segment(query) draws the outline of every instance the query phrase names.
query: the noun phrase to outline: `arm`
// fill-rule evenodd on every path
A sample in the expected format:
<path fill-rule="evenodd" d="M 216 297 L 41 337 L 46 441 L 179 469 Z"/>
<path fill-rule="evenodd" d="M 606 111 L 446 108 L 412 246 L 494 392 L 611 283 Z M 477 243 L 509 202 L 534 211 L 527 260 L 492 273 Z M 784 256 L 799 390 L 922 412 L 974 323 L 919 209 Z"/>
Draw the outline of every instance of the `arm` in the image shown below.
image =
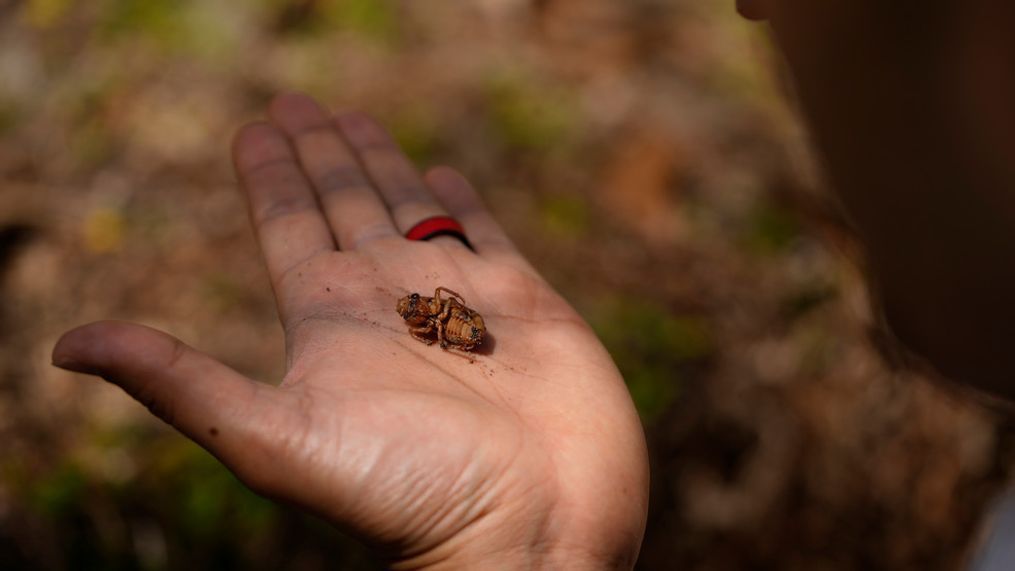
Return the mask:
<path fill-rule="evenodd" d="M 866 249 L 874 293 L 880 299 L 887 321 L 900 340 L 950 378 L 1010 398 L 1015 398 L 1015 351 L 1008 346 L 1015 340 L 1015 40 L 1015 5 L 1007 0 L 957 0 L 932 2 L 861 0 L 740 0 L 740 11 L 748 17 L 768 19 L 795 79 L 800 103 L 822 153 L 831 182 L 852 218 Z"/>

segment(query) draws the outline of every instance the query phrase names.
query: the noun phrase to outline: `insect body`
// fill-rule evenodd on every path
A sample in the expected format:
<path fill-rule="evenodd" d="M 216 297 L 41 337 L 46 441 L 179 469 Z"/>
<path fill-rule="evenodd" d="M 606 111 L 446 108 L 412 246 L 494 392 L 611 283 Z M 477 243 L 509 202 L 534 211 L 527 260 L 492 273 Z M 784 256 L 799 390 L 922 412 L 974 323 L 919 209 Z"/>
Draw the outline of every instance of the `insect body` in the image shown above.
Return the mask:
<path fill-rule="evenodd" d="M 436 287 L 435 297 L 424 297 L 414 293 L 399 300 L 396 309 L 409 326 L 410 334 L 416 339 L 428 345 L 435 342 L 429 335 L 436 331 L 436 336 L 441 348 L 446 350 L 450 347 L 468 351 L 481 343 L 486 332 L 483 319 L 477 312 L 466 306 L 462 296 L 453 291 L 443 287 Z M 441 298 L 441 291 L 448 293 L 449 297 Z"/>

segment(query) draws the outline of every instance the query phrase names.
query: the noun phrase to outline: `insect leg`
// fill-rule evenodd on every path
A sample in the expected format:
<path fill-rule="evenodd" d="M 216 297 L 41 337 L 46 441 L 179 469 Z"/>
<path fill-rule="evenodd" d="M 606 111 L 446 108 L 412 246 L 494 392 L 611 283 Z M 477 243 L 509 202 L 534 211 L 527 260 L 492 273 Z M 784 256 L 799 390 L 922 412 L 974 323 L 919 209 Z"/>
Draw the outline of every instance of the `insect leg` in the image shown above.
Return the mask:
<path fill-rule="evenodd" d="M 429 346 L 429 345 L 433 344 L 433 340 L 423 336 L 433 331 L 433 325 L 430 323 L 419 327 L 410 327 L 410 333 L 412 337 Z"/>
<path fill-rule="evenodd" d="M 442 320 L 437 319 L 437 342 L 441 343 L 441 349 L 448 349 L 448 339 L 445 334 L 444 323 Z"/>
<path fill-rule="evenodd" d="M 469 363 L 473 363 L 477 360 L 473 353 L 469 352 L 469 348 L 455 346 L 451 346 L 445 350 L 446 352 L 468 359 Z"/>
<path fill-rule="evenodd" d="M 460 302 L 464 305 L 466 305 L 463 297 L 459 294 L 443 286 L 438 286 L 435 291 L 435 295 L 440 301 L 440 292 L 442 291 L 446 292 L 452 296 L 457 297 Z"/>
<path fill-rule="evenodd" d="M 441 307 L 440 311 L 436 317 L 436 320 L 438 324 L 442 323 L 448 320 L 453 309 L 452 304 L 452 300 L 449 299 L 444 301 Z"/>

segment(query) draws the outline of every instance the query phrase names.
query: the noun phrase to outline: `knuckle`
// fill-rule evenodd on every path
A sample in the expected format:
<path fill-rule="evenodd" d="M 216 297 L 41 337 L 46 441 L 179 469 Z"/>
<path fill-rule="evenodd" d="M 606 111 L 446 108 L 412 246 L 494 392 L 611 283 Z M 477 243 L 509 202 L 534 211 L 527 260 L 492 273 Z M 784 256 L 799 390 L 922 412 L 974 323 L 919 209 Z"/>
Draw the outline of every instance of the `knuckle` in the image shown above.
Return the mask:
<path fill-rule="evenodd" d="M 392 246 L 402 246 L 403 238 L 394 231 L 390 224 L 386 223 L 375 223 L 347 232 L 343 232 L 343 243 L 347 243 L 352 244 L 352 249 L 359 249 L 368 246 L 380 246 L 386 244 Z"/>
<path fill-rule="evenodd" d="M 278 156 L 256 159 L 258 160 L 251 159 L 242 172 L 244 178 L 254 180 L 271 180 L 279 178 L 281 174 L 291 172 L 295 167 L 294 158 L 287 153 Z"/>
<path fill-rule="evenodd" d="M 397 220 L 404 220 L 410 224 L 415 224 L 428 217 L 444 215 L 444 213 L 433 200 L 422 194 L 421 190 L 414 190 L 409 187 L 403 187 L 398 193 L 400 198 L 392 201 L 391 208 L 393 217 Z"/>
<path fill-rule="evenodd" d="M 163 366 L 167 369 L 171 369 L 177 366 L 186 355 L 188 351 L 188 347 L 183 342 L 178 339 L 173 338 L 171 342 L 172 343 L 169 355 L 168 356 L 166 364 Z"/>
<path fill-rule="evenodd" d="M 328 123 L 318 123 L 305 128 L 296 133 L 295 138 L 297 144 L 301 149 L 305 146 L 333 145 L 338 139 L 338 132 Z"/>
<path fill-rule="evenodd" d="M 382 158 L 401 155 L 401 150 L 397 143 L 384 131 L 378 127 L 375 131 L 371 132 L 368 137 L 361 137 L 354 141 L 354 145 L 361 154 L 365 156 L 372 155 Z"/>
<path fill-rule="evenodd" d="M 302 196 L 290 196 L 277 198 L 260 210 L 257 217 L 257 223 L 261 225 L 285 217 L 304 212 L 310 211 L 316 208 L 316 204 L 310 197 Z"/>
<path fill-rule="evenodd" d="M 234 138 L 233 145 L 236 162 L 242 171 L 253 172 L 264 166 L 274 162 L 291 160 L 289 151 L 283 135 L 274 127 L 269 124 L 261 122 L 256 122 L 246 125 L 238 130 Z"/>
<path fill-rule="evenodd" d="M 353 188 L 368 187 L 368 182 L 366 176 L 357 166 L 349 164 L 344 164 L 332 168 L 322 173 L 317 180 L 317 184 L 318 190 L 322 193 L 327 193 L 336 192 Z"/>

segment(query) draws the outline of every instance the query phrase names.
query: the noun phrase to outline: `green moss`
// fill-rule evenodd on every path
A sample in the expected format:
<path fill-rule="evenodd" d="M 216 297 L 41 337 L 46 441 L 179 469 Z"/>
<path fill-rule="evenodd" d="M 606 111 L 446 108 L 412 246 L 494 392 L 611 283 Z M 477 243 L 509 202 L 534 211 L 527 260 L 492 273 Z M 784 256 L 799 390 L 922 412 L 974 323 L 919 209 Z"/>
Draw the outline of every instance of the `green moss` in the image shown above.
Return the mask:
<path fill-rule="evenodd" d="M 146 37 L 171 45 L 178 44 L 185 36 L 184 21 L 185 11 L 191 2 L 184 0 L 107 0 L 105 4 L 104 17 L 98 28 L 100 36 L 106 39 L 110 39 L 126 35 Z"/>
<path fill-rule="evenodd" d="M 163 477 L 174 490 L 178 501 L 170 506 L 181 529 L 193 538 L 207 540 L 236 533 L 248 535 L 266 532 L 275 520 L 277 509 L 271 502 L 256 495 L 247 488 L 215 458 L 202 449 L 191 443 L 181 443 L 177 464 Z"/>
<path fill-rule="evenodd" d="M 782 313 L 788 321 L 792 321 L 804 316 L 837 296 L 839 292 L 833 283 L 812 283 L 791 293 L 782 299 L 781 305 Z"/>
<path fill-rule="evenodd" d="M 22 115 L 17 108 L 17 105 L 11 102 L 0 101 L 0 134 L 6 134 L 18 126 L 19 120 Z"/>
<path fill-rule="evenodd" d="M 239 38 L 235 27 L 231 22 L 223 21 L 222 16 L 212 5 L 191 0 L 105 0 L 106 7 L 96 27 L 96 36 L 100 41 L 111 43 L 122 41 L 129 42 L 132 50 L 146 49 L 165 54 L 180 55 L 220 63 L 235 63 L 235 51 Z"/>
<path fill-rule="evenodd" d="M 390 0 L 333 0 L 326 3 L 325 11 L 327 21 L 342 29 L 348 30 L 383 44 L 390 44 L 397 40 L 398 34 L 396 13 L 394 3 Z"/>
<path fill-rule="evenodd" d="M 69 0 L 29 0 L 23 7 L 25 20 L 31 25 L 38 28 L 47 28 L 61 22 L 67 14 L 73 3 Z"/>
<path fill-rule="evenodd" d="M 500 141 L 508 147 L 524 150 L 547 151 L 567 146 L 574 139 L 578 121 L 575 115 L 575 104 L 573 97 L 561 90 L 540 86 L 521 78 L 502 76 L 491 81 L 487 86 L 486 97 L 491 125 Z"/>
<path fill-rule="evenodd" d="M 439 143 L 439 130 L 434 117 L 427 109 L 406 108 L 390 121 L 385 122 L 391 130 L 392 135 L 406 154 L 417 164 L 426 164 L 431 162 Z"/>
<path fill-rule="evenodd" d="M 246 291 L 243 286 L 239 283 L 229 274 L 225 272 L 212 272 L 204 276 L 201 283 L 201 293 L 208 306 L 220 313 L 224 313 L 236 307 L 242 300 Z"/>
<path fill-rule="evenodd" d="M 76 508 L 77 504 L 79 504 L 87 489 L 87 481 L 84 475 L 77 466 L 67 463 L 34 482 L 30 490 L 31 502 L 36 511 L 47 515 L 56 517 Z"/>
<path fill-rule="evenodd" d="M 770 255 L 781 253 L 791 246 L 800 234 L 801 230 L 799 221 L 791 211 L 776 205 L 768 203 L 764 203 L 757 206 L 751 213 L 743 239 L 747 249 L 757 254 Z"/>
<path fill-rule="evenodd" d="M 674 315 L 662 307 L 647 301 L 633 301 L 610 300 L 595 310 L 591 323 L 618 365 L 642 418 L 647 422 L 653 421 L 673 403 L 680 393 L 682 380 L 689 367 L 711 355 L 713 347 L 707 325 L 700 317 L 689 315 Z"/>
<path fill-rule="evenodd" d="M 570 196 L 555 196 L 542 201 L 540 209 L 544 225 L 555 234 L 568 237 L 582 237 L 587 231 L 590 224 L 589 220 L 590 216 L 588 205 L 580 197 Z"/>

